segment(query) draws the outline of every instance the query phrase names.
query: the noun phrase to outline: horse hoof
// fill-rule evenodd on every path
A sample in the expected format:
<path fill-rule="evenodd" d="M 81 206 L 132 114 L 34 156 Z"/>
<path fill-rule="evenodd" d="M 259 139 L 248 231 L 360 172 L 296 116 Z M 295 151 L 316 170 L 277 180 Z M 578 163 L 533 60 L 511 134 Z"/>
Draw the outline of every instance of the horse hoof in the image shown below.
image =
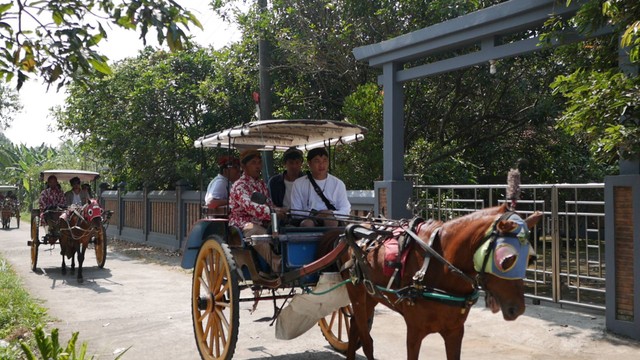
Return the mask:
<path fill-rule="evenodd" d="M 83 278 L 79 278 L 77 279 L 78 283 L 83 283 L 84 279 L 83 281 Z"/>

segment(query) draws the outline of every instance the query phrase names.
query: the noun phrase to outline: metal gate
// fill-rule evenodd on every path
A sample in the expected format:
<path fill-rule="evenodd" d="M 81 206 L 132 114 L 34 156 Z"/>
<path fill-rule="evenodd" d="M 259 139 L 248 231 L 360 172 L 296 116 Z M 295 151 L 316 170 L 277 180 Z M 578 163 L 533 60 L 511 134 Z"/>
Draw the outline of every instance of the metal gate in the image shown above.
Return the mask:
<path fill-rule="evenodd" d="M 526 296 L 536 302 L 542 300 L 562 304 L 568 304 L 600 310 L 605 310 L 605 280 L 604 183 L 590 183 L 586 184 L 521 185 L 522 196 L 517 205 L 517 211 L 526 217 L 536 211 L 542 212 L 545 216 L 532 232 L 531 242 L 538 257 L 535 265 L 529 268 L 525 282 L 527 289 Z M 500 204 L 505 202 L 506 185 L 415 185 L 412 197 L 407 205 L 415 214 L 425 218 L 439 219 L 445 221 L 483 208 Z"/>

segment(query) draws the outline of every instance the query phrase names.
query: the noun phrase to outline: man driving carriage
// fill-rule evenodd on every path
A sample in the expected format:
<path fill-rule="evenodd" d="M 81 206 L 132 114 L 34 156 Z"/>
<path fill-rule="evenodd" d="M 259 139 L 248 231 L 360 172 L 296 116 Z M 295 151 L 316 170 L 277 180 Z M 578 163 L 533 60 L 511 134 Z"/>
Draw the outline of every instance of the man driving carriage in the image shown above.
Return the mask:
<path fill-rule="evenodd" d="M 55 175 L 50 175 L 47 179 L 47 184 L 45 189 L 41 193 L 39 201 L 40 216 L 41 220 L 49 226 L 49 231 L 54 231 L 60 214 L 60 212 L 52 211 L 48 211 L 58 208 L 66 208 L 66 203 L 65 196 Z"/>

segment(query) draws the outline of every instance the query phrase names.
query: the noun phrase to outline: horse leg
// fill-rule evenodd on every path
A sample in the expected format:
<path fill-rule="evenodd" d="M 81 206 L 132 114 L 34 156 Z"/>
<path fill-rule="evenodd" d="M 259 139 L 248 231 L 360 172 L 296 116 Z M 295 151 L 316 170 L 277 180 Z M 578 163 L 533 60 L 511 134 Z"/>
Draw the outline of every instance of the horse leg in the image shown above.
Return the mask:
<path fill-rule="evenodd" d="M 406 340 L 407 356 L 407 360 L 418 360 L 421 347 L 422 341 L 426 335 L 424 335 L 420 330 L 408 325 L 407 323 L 407 335 Z"/>
<path fill-rule="evenodd" d="M 77 250 L 78 260 L 78 269 L 77 282 L 82 283 L 83 281 L 82 268 L 85 256 L 86 248 L 87 250 L 87 246 L 86 244 L 82 244 L 82 248 Z"/>
<path fill-rule="evenodd" d="M 362 345 L 363 351 L 368 360 L 374 360 L 373 351 L 373 340 L 370 335 L 370 325 L 372 324 L 374 311 L 376 303 L 373 299 L 368 296 L 364 287 L 361 285 L 354 288 L 350 292 L 352 302 L 353 314 L 351 321 L 351 328 L 349 334 L 349 343 L 347 353 L 347 359 L 351 360 L 355 359 L 355 353 L 358 347 L 358 340 Z"/>
<path fill-rule="evenodd" d="M 464 326 L 460 326 L 462 327 L 452 329 L 444 330 L 439 333 L 443 338 L 445 343 L 445 347 L 448 360 L 459 360 L 461 356 L 461 351 L 462 341 L 464 334 Z"/>
<path fill-rule="evenodd" d="M 65 260 L 65 256 L 64 251 L 61 252 L 62 258 L 61 271 L 62 275 L 66 275 L 67 272 L 66 267 Z"/>

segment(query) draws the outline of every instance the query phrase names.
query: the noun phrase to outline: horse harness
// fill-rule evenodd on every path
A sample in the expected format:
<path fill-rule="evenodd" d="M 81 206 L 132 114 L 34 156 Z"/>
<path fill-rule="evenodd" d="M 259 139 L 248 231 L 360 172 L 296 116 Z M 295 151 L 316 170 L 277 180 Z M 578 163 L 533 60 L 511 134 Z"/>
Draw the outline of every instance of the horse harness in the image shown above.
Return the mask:
<path fill-rule="evenodd" d="M 379 298 L 394 310 L 397 304 L 406 300 L 413 304 L 419 297 L 461 307 L 462 315 L 478 301 L 480 287 L 486 290 L 485 283 L 485 269 L 499 236 L 503 235 L 497 230 L 497 225 L 500 221 L 508 219 L 515 212 L 506 212 L 495 221 L 481 243 L 489 242 L 481 268 L 475 278 L 468 275 L 453 265 L 433 248 L 435 243 L 440 240 L 440 228 L 436 228 L 430 236 L 429 240 L 426 244 L 415 232 L 424 221 L 422 218 L 415 218 L 408 223 L 406 221 L 397 228 L 403 231 L 391 231 L 384 229 L 367 229 L 360 225 L 349 225 L 345 231 L 347 244 L 352 248 L 352 259 L 344 265 L 343 269 L 350 269 L 352 284 L 362 283 L 369 295 Z M 445 265 L 450 271 L 472 284 L 473 290 L 470 294 L 462 296 L 448 293 L 445 291 L 429 287 L 424 282 L 429 264 L 432 258 Z M 371 280 L 371 266 L 367 260 L 367 253 L 379 246 L 392 237 L 398 238 L 398 249 L 395 261 L 385 260 L 385 265 L 392 267 L 393 271 L 386 288 L 375 285 Z M 404 266 L 403 255 L 413 242 L 425 251 L 422 267 L 413 275 L 411 284 L 396 290 L 391 288 L 400 284 L 398 275 Z M 387 295 L 389 292 L 397 296 L 397 301 L 391 301 Z"/>

